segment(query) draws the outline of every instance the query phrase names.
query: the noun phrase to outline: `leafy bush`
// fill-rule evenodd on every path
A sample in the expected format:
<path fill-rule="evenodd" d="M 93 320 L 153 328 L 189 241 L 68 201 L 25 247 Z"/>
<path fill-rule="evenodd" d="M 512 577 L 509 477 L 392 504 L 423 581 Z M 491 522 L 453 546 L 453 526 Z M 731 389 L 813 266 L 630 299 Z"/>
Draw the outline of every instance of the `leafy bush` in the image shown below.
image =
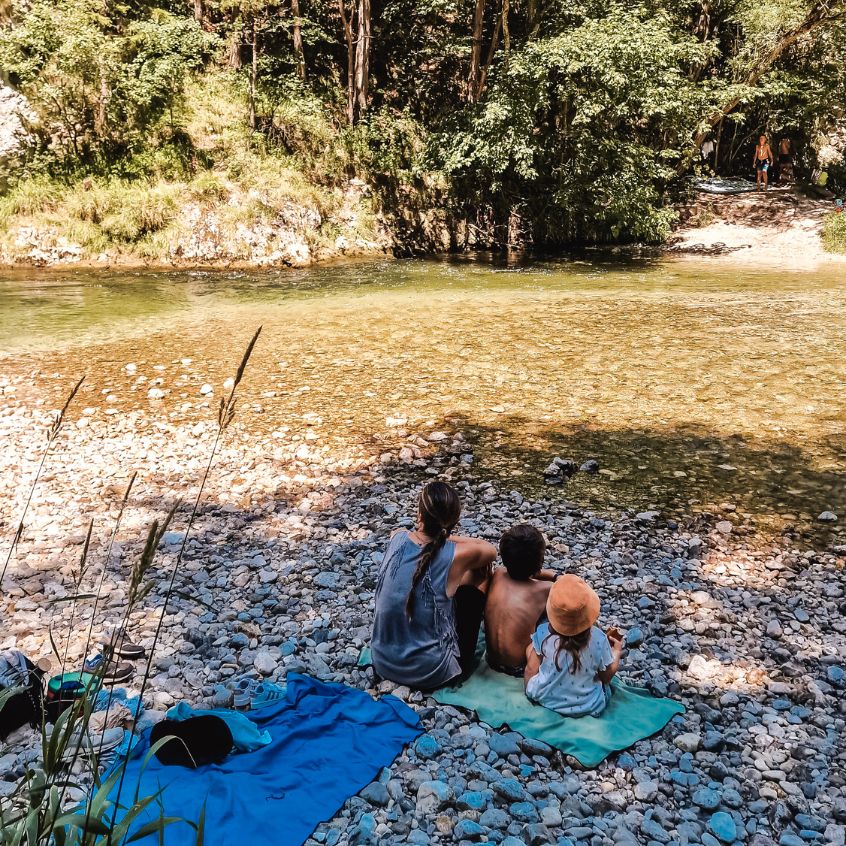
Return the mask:
<path fill-rule="evenodd" d="M 460 119 L 451 131 L 433 138 L 432 155 L 455 179 L 459 195 L 473 205 L 492 208 L 501 220 L 516 209 L 529 226 L 533 240 L 540 244 L 563 244 L 574 240 L 639 239 L 651 241 L 664 238 L 673 217 L 662 194 L 673 174 L 672 167 L 703 109 L 703 89 L 694 87 L 684 73 L 684 65 L 705 56 L 709 49 L 675 30 L 666 18 L 618 9 L 606 17 L 590 20 L 557 36 L 531 41 L 497 73 L 487 100 L 465 121 Z"/>
<path fill-rule="evenodd" d="M 824 222 L 822 236 L 825 249 L 834 253 L 841 253 L 846 254 L 846 212 L 834 213 L 827 216 Z"/>
<path fill-rule="evenodd" d="M 39 149 L 50 151 L 56 163 L 66 170 L 81 166 L 101 168 L 152 145 L 153 140 L 166 141 L 178 133 L 184 83 L 189 74 L 201 66 L 215 42 L 192 20 L 157 11 L 144 20 L 112 20 L 100 0 L 22 0 L 15 7 L 16 26 L 0 31 L 0 65 L 27 97 L 38 118 L 33 128 Z"/>

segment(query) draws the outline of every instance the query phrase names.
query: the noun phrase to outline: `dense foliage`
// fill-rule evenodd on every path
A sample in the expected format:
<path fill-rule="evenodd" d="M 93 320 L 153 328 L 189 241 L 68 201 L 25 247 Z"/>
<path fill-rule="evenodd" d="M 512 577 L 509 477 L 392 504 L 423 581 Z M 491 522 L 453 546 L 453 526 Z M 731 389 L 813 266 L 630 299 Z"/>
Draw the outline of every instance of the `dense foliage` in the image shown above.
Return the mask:
<path fill-rule="evenodd" d="M 716 144 L 713 166 L 721 173 L 745 172 L 757 134 L 792 138 L 799 174 L 823 167 L 835 181 L 842 169 L 846 107 L 846 72 L 841 47 L 846 41 L 846 0 L 780 0 L 751 6 L 735 0 L 650 0 L 634 6 L 611 0 L 203 0 L 129 0 L 117 5 L 94 0 L 19 0 L 7 9 L 0 2 L 0 64 L 4 77 L 27 96 L 34 111 L 32 148 L 25 168 L 68 178 L 115 172 L 130 178 L 169 168 L 187 173 L 231 163 L 232 149 L 205 134 L 185 85 L 204 79 L 227 102 L 247 148 L 283 158 L 328 184 L 357 174 L 376 184 L 385 203 L 439 204 L 448 208 L 469 242 L 498 246 L 527 243 L 546 246 L 576 241 L 661 239 L 672 221 L 671 201 L 683 191 L 690 173 L 704 169 L 699 148 L 706 139 Z"/>

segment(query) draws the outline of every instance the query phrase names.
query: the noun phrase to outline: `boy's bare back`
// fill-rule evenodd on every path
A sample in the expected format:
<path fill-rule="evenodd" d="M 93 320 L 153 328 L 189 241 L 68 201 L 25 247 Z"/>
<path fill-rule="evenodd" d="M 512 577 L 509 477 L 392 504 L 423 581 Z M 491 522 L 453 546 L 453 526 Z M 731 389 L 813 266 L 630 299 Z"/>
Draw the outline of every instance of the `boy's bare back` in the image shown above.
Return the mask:
<path fill-rule="evenodd" d="M 498 568 L 493 574 L 485 608 L 485 626 L 488 661 L 492 666 L 518 668 L 524 666 L 526 649 L 541 617 L 545 611 L 547 597 L 552 584 L 553 573 L 541 570 L 537 577 L 526 580 L 513 580 L 504 568 Z"/>

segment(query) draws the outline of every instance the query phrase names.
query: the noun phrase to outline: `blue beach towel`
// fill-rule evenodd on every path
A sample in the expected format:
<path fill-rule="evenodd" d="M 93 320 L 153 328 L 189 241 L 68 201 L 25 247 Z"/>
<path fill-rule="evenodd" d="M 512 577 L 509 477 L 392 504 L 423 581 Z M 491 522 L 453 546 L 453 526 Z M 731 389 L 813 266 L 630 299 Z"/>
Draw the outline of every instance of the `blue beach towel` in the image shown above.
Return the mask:
<path fill-rule="evenodd" d="M 130 804 L 137 788 L 139 796 L 150 796 L 161 789 L 162 814 L 196 822 L 205 804 L 204 846 L 247 844 L 251 846 L 300 846 L 319 823 L 332 817 L 344 801 L 367 785 L 384 766 L 389 766 L 402 749 L 422 732 L 416 712 L 391 695 L 375 701 L 367 693 L 338 684 L 324 683 L 305 675 L 290 673 L 286 699 L 250 713 L 259 730 L 270 733 L 270 743 L 252 752 L 229 756 L 222 764 L 204 766 L 195 770 L 163 765 L 152 757 L 144 770 L 142 762 L 149 748 L 148 737 L 143 737 L 127 763 L 121 805 Z M 165 828 L 163 846 L 194 846 L 197 834 L 189 824 L 179 821 Z M 146 816 L 134 822 L 130 831 L 136 831 L 145 823 L 158 818 L 160 810 L 154 805 Z M 150 846 L 160 843 L 157 833 L 134 842 Z"/>

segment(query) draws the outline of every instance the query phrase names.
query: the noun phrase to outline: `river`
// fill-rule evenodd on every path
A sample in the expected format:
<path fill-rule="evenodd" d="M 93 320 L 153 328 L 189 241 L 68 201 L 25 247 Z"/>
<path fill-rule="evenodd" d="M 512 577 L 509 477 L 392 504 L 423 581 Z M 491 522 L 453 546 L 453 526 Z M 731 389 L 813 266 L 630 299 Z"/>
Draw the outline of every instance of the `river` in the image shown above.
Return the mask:
<path fill-rule="evenodd" d="M 199 392 L 205 382 L 220 390 L 256 326 L 264 329 L 245 382 L 239 424 L 243 430 L 301 427 L 327 443 L 388 437 L 398 425 L 421 431 L 459 428 L 476 449 L 473 471 L 536 493 L 544 487 L 542 471 L 554 455 L 599 462 L 599 474 L 581 473 L 549 493 L 605 511 L 625 507 L 684 515 L 730 505 L 761 527 L 790 525 L 798 535 L 831 538 L 815 517 L 829 509 L 846 521 L 846 412 L 846 280 L 836 268 L 813 274 L 731 268 L 687 261 L 622 261 L 600 258 L 511 263 L 476 260 L 399 260 L 355 263 L 298 271 L 210 272 L 53 272 L 34 270 L 0 272 L 0 376 L 22 402 L 57 404 L 75 377 L 87 374 L 80 408 L 117 414 L 138 406 L 172 421 L 214 416 L 214 400 Z M 151 385 L 166 393 L 162 400 L 147 399 Z"/>

